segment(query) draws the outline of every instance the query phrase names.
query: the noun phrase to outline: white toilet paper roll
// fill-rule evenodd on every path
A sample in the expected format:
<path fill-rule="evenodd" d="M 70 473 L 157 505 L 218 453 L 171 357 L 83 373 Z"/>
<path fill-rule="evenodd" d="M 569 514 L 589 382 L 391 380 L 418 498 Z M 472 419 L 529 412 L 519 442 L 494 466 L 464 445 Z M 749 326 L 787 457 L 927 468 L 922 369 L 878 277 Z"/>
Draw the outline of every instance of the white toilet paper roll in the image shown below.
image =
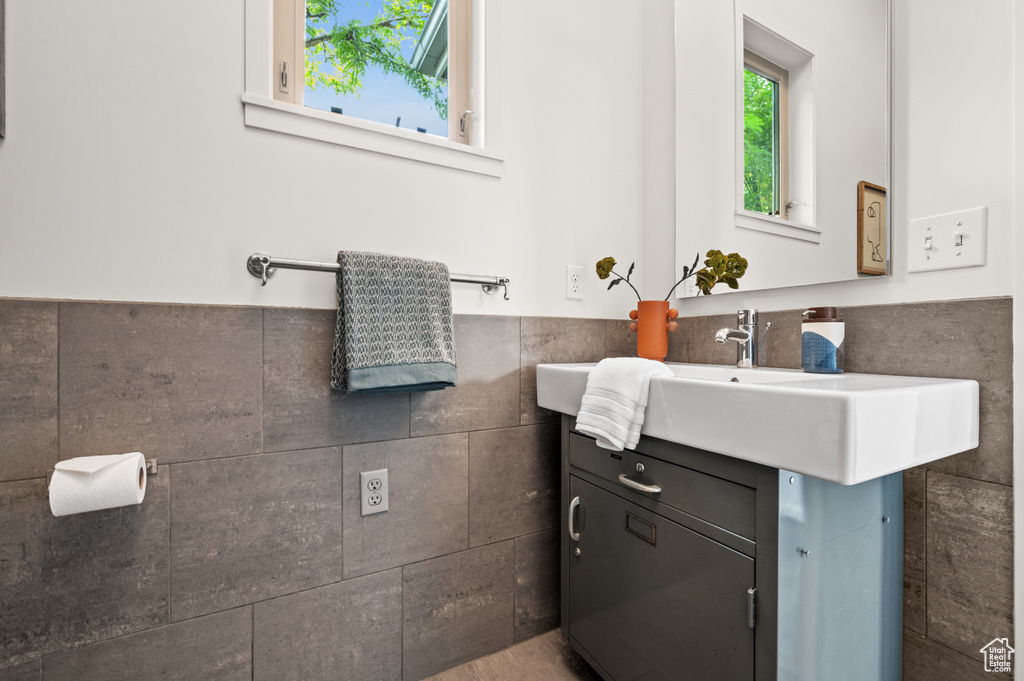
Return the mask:
<path fill-rule="evenodd" d="M 75 458 L 57 463 L 49 487 L 49 495 L 51 510 L 56 517 L 130 505 L 140 504 L 144 499 L 147 481 L 145 458 L 140 452 L 118 455 L 107 455 Z"/>

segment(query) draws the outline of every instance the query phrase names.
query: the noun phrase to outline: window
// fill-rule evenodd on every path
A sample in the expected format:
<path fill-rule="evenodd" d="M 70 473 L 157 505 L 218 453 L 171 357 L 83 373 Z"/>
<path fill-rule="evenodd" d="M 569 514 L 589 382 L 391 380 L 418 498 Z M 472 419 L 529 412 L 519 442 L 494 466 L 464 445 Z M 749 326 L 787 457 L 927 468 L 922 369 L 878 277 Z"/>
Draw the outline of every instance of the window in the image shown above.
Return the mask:
<path fill-rule="evenodd" d="M 743 81 L 744 129 L 743 208 L 748 211 L 770 215 L 788 220 L 789 189 L 788 98 L 788 72 L 781 67 L 745 49 Z"/>
<path fill-rule="evenodd" d="M 502 157 L 484 148 L 484 0 L 246 0 L 246 83 L 243 97 L 245 125 L 500 178 L 502 171 Z"/>
<path fill-rule="evenodd" d="M 793 41 L 744 15 L 735 70 L 736 76 L 736 227 L 820 244 L 822 231 L 816 224 L 814 142 L 815 126 L 814 55 Z"/>
<path fill-rule="evenodd" d="M 467 113 L 471 51 L 470 22 L 464 16 L 471 11 L 468 0 L 275 0 L 274 56 L 277 74 L 274 99 L 449 138 L 464 143 L 469 141 L 471 118 Z M 449 117 L 450 95 L 453 106 Z"/>

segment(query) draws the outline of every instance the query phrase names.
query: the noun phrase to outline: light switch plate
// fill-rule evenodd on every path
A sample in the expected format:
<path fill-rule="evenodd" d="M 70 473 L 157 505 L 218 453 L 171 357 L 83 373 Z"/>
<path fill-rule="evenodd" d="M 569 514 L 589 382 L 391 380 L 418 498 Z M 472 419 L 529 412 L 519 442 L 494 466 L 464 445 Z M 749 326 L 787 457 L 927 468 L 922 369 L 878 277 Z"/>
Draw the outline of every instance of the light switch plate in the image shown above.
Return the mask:
<path fill-rule="evenodd" d="M 909 223 L 907 248 L 908 252 L 908 273 L 981 266 L 986 264 L 987 237 L 987 207 L 980 207 L 972 209 L 912 220 Z"/>

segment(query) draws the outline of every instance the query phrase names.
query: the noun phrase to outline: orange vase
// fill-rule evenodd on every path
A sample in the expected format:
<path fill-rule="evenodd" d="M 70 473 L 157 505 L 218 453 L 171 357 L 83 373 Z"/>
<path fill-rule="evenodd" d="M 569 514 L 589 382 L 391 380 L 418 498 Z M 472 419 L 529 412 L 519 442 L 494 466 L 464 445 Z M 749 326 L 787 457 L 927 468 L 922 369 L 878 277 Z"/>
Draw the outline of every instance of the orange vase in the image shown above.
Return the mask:
<path fill-rule="evenodd" d="M 662 361 L 667 356 L 668 346 L 667 333 L 678 328 L 677 322 L 673 321 L 678 315 L 678 310 L 670 309 L 668 301 L 640 301 L 636 310 L 630 311 L 630 319 L 637 320 L 630 324 L 631 330 L 637 332 L 637 353 L 639 357 L 653 360 Z"/>

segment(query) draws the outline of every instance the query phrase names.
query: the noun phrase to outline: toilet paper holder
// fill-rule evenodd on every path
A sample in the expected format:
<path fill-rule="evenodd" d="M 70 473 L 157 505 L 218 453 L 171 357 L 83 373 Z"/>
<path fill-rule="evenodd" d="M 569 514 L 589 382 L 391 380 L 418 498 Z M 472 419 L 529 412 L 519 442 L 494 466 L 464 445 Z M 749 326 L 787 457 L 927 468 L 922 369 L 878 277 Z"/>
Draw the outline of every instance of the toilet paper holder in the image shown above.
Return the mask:
<path fill-rule="evenodd" d="M 146 469 L 147 477 L 154 477 L 157 475 L 158 467 L 158 462 L 157 458 L 152 458 L 150 459 L 146 459 Z M 47 488 L 48 490 L 54 473 L 54 469 L 49 469 L 47 472 Z"/>

